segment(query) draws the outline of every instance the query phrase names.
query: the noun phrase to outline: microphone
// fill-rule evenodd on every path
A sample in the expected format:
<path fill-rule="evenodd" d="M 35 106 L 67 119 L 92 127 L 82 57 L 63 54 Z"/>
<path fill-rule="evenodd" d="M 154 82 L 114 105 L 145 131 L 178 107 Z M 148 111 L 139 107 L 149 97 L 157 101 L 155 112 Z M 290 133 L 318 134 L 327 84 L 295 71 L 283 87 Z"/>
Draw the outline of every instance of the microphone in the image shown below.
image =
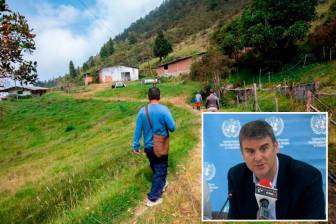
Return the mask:
<path fill-rule="evenodd" d="M 271 219 L 270 214 L 270 207 L 269 209 L 270 204 L 274 204 L 276 202 L 277 198 L 277 193 L 278 189 L 272 188 L 272 182 L 267 179 L 261 179 L 259 183 L 260 184 L 256 184 L 255 189 L 255 196 L 258 203 L 259 210 L 257 214 L 257 218 L 260 219 Z"/>
<path fill-rule="evenodd" d="M 230 192 L 227 197 L 226 202 L 225 200 L 224 204 L 217 215 L 217 219 L 221 218 L 220 217 L 220 215 L 223 211 L 229 200 L 232 196 L 232 193 Z"/>

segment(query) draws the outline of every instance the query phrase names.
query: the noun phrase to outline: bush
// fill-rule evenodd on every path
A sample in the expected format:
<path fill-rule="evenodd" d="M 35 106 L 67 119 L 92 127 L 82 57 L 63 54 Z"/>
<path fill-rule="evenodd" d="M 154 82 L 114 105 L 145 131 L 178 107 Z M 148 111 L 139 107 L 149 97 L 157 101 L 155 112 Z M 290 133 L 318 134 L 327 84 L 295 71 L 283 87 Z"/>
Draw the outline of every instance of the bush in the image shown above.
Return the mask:
<path fill-rule="evenodd" d="M 68 125 L 65 130 L 65 132 L 69 132 L 75 129 L 76 128 L 72 125 Z"/>

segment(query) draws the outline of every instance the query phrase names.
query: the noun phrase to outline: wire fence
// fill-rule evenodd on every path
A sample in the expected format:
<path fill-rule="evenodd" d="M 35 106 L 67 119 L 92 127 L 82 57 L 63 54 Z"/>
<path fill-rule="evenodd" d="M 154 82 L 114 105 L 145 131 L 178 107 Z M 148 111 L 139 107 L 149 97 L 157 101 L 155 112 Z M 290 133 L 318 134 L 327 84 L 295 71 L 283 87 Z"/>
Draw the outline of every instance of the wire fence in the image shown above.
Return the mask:
<path fill-rule="evenodd" d="M 273 100 L 268 98 L 267 102 L 268 105 L 267 109 L 271 108 L 269 104 L 273 101 L 273 107 L 275 112 L 279 112 L 279 105 L 281 102 L 280 96 L 287 96 L 296 101 L 300 103 L 304 106 L 306 111 L 325 111 L 329 113 L 329 119 L 332 124 L 336 125 L 336 122 L 332 119 L 333 113 L 336 109 L 324 102 L 320 98 L 319 87 L 319 83 L 315 82 L 313 83 L 293 85 L 282 85 L 280 84 L 272 88 L 259 88 L 258 90 L 256 83 L 254 83 L 252 88 L 228 88 L 223 90 L 224 96 L 229 93 L 234 96 L 235 101 L 238 106 L 242 106 L 243 108 L 252 110 L 256 112 L 262 112 L 262 107 L 260 106 L 262 101 L 261 97 L 257 94 L 264 92 L 273 93 Z M 252 106 L 248 105 L 252 103 Z"/>

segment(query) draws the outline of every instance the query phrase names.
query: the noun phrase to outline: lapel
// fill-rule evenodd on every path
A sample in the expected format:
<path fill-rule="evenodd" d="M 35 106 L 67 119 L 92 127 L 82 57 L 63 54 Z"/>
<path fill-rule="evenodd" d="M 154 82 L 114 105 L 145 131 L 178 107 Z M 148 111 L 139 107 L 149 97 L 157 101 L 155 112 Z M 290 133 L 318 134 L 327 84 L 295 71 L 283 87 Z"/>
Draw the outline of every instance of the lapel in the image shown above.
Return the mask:
<path fill-rule="evenodd" d="M 245 178 L 244 186 L 242 186 L 243 190 L 245 196 L 242 201 L 242 214 L 247 213 L 245 219 L 256 219 L 257 209 L 258 211 L 258 205 L 255 196 L 255 185 L 253 181 L 253 176 L 251 171 L 246 167 L 245 168 L 246 175 L 245 173 L 246 180 Z"/>
<path fill-rule="evenodd" d="M 276 202 L 276 215 L 277 219 L 286 219 L 288 216 L 288 212 L 290 201 L 291 196 L 289 190 L 289 185 L 294 183 L 290 183 L 289 173 L 288 172 L 289 162 L 287 158 L 281 154 L 278 154 L 279 164 L 279 169 L 277 183 L 278 195 L 278 199 Z"/>

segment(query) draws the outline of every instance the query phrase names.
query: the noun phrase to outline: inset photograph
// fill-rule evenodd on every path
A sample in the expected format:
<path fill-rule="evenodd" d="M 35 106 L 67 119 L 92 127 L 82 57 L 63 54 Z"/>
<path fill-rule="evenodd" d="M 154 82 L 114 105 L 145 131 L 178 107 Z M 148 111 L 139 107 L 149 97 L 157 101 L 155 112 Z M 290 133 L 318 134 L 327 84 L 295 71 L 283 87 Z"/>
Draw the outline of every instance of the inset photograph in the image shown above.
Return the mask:
<path fill-rule="evenodd" d="M 217 220 L 268 220 L 305 221 L 310 220 L 326 221 L 328 212 L 327 154 L 328 113 L 239 113 L 203 113 L 202 120 L 202 221 Z"/>

